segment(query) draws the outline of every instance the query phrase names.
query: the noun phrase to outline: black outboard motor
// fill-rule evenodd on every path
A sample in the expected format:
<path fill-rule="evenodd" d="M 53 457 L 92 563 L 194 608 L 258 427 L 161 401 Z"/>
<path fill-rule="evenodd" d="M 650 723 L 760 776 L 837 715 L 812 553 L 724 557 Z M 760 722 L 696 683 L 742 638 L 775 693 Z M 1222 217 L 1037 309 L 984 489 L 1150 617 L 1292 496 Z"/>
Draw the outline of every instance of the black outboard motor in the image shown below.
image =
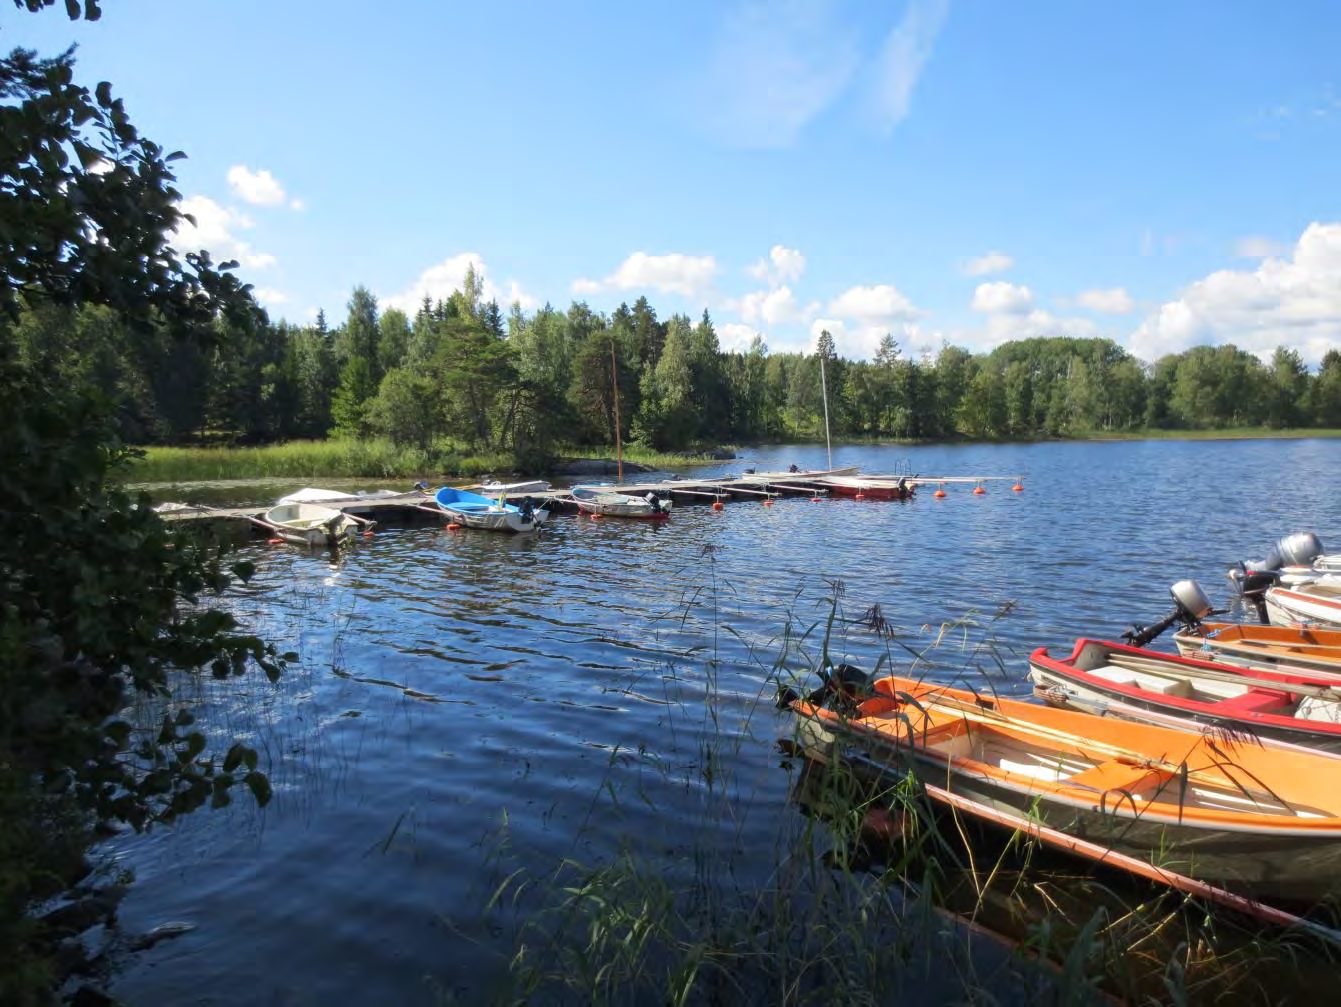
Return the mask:
<path fill-rule="evenodd" d="M 1208 598 L 1196 581 L 1190 579 L 1176 582 L 1169 590 L 1175 605 L 1174 611 L 1158 622 L 1147 627 L 1134 624 L 1122 635 L 1122 639 L 1133 646 L 1144 647 L 1176 622 L 1181 622 L 1187 629 L 1193 629 L 1208 615 L 1217 614 L 1211 605 Z"/>
<path fill-rule="evenodd" d="M 534 512 L 535 508 L 533 498 L 528 495 L 521 502 L 518 507 L 520 520 L 524 523 L 531 523 L 534 519 Z"/>
<path fill-rule="evenodd" d="M 1228 571 L 1228 578 L 1245 600 L 1253 604 L 1262 623 L 1268 622 L 1264 598 L 1265 591 L 1280 582 L 1284 566 L 1310 566 L 1318 556 L 1325 552 L 1323 544 L 1313 532 L 1299 532 L 1279 539 L 1263 560 L 1241 560 Z"/>

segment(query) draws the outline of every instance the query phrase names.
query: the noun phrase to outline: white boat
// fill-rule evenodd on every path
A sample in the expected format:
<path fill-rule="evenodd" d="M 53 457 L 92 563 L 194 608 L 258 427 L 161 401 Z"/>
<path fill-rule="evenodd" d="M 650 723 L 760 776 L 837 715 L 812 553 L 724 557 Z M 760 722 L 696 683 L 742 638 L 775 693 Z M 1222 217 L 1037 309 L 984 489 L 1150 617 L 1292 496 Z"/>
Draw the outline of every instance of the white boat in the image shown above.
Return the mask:
<path fill-rule="evenodd" d="M 1287 626 L 1302 622 L 1341 628 L 1341 578 L 1325 576 L 1309 582 L 1289 585 L 1280 585 L 1267 589 L 1263 597 L 1269 621 L 1273 625 Z"/>
<path fill-rule="evenodd" d="M 276 504 L 353 502 L 401 495 L 390 489 L 368 492 L 352 493 L 336 490 L 313 487 L 305 487 L 278 499 Z"/>
<path fill-rule="evenodd" d="M 478 491 L 483 495 L 497 498 L 500 494 L 508 496 L 532 493 L 542 493 L 549 492 L 552 488 L 550 483 L 544 480 L 535 480 L 507 483 L 502 483 L 495 480 L 489 480 L 479 485 Z"/>
<path fill-rule="evenodd" d="M 747 472 L 737 478 L 744 480 L 763 482 L 809 481 L 829 477 L 848 477 L 857 475 L 861 469 L 858 465 L 840 468 L 823 470 L 803 470 L 795 468 L 783 471 Z"/>
<path fill-rule="evenodd" d="M 496 499 L 491 499 L 469 491 L 444 486 L 435 493 L 435 500 L 441 510 L 451 519 L 467 527 L 484 530 L 523 533 L 533 532 L 543 525 L 548 516 L 548 511 L 543 508 L 535 508 L 528 499 L 520 505 L 508 504 L 502 496 Z"/>
<path fill-rule="evenodd" d="M 580 511 L 592 515 L 649 520 L 667 519 L 673 506 L 670 497 L 662 498 L 653 491 L 644 496 L 634 496 L 598 486 L 573 486 L 570 492 Z"/>
<path fill-rule="evenodd" d="M 264 519 L 278 537 L 290 542 L 314 546 L 337 545 L 353 536 L 359 527 L 358 520 L 338 510 L 318 503 L 280 503 L 266 511 Z"/>

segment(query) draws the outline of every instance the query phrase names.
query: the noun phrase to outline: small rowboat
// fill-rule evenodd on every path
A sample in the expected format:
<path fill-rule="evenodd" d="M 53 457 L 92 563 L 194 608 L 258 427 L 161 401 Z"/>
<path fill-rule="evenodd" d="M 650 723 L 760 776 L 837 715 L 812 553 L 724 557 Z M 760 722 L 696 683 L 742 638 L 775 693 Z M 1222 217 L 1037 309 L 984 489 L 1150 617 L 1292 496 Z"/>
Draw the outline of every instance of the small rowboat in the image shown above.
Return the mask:
<path fill-rule="evenodd" d="M 451 519 L 467 527 L 484 530 L 525 533 L 537 530 L 548 517 L 548 511 L 542 508 L 537 509 L 526 499 L 519 505 L 507 504 L 503 498 L 493 499 L 467 491 L 444 486 L 435 493 L 435 501 L 440 509 Z"/>
<path fill-rule="evenodd" d="M 1273 625 L 1289 626 L 1302 622 L 1314 623 L 1334 628 L 1341 628 L 1341 577 L 1328 574 L 1310 582 L 1288 585 L 1280 585 L 1267 589 L 1263 597 L 1268 618 Z"/>
<path fill-rule="evenodd" d="M 580 511 L 591 515 L 648 520 L 664 520 L 669 518 L 672 505 L 671 498 L 662 498 L 653 493 L 640 497 L 592 486 L 574 486 L 570 492 Z"/>
<path fill-rule="evenodd" d="M 279 504 L 269 509 L 265 514 L 265 523 L 271 527 L 275 535 L 289 542 L 314 546 L 335 546 L 352 537 L 359 526 L 359 521 L 337 509 L 314 503 L 297 502 Z"/>
<path fill-rule="evenodd" d="M 1096 713 L 1119 712 L 1124 716 L 1143 720 L 1144 711 L 1159 711 L 1203 723 L 1231 727 L 1262 737 L 1341 752 L 1341 677 L 1316 678 L 1296 673 L 1247 668 L 1165 654 L 1110 642 L 1079 639 L 1068 658 L 1053 658 L 1043 646 L 1030 654 L 1030 675 L 1037 696 L 1055 707 Z M 1122 704 L 1120 710 L 1110 709 L 1113 703 Z"/>
<path fill-rule="evenodd" d="M 1243 894 L 1312 903 L 1341 891 L 1341 759 L 1328 753 L 1267 745 L 1238 745 L 1201 733 L 1108 718 L 1007 699 L 988 699 L 972 692 L 889 676 L 873 683 L 873 695 L 843 712 L 814 704 L 813 698 L 793 699 L 790 705 L 800 717 L 803 744 L 810 748 L 850 748 L 886 769 L 988 807 L 1031 818 L 1044 826 Z"/>
<path fill-rule="evenodd" d="M 817 481 L 835 496 L 860 497 L 868 499 L 904 500 L 912 498 L 915 486 L 906 478 L 896 477 L 886 479 L 882 478 L 838 476 L 826 476 Z"/>
<path fill-rule="evenodd" d="M 495 480 L 486 481 L 478 486 L 479 492 L 483 495 L 495 498 L 500 495 L 511 496 L 532 493 L 545 493 L 551 490 L 551 484 L 544 480 L 535 480 L 507 483 L 502 483 Z"/>
<path fill-rule="evenodd" d="M 1283 626 L 1202 621 L 1194 627 L 1177 632 L 1173 638 L 1182 656 L 1265 669 L 1341 678 L 1341 629 L 1317 629 L 1305 625 Z"/>

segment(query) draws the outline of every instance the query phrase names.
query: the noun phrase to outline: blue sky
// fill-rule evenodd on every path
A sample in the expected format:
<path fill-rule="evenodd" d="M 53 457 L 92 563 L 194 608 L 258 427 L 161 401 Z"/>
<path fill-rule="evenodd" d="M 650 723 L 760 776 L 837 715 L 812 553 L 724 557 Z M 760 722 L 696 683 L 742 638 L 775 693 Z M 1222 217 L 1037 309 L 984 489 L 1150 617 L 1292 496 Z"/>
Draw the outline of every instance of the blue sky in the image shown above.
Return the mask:
<path fill-rule="evenodd" d="M 179 186 L 200 226 L 176 242 L 236 258 L 273 317 L 306 323 L 320 307 L 337 323 L 356 284 L 412 312 L 423 295 L 446 296 L 473 260 L 500 301 L 565 308 L 576 298 L 606 312 L 645 293 L 659 314 L 712 312 L 724 347 L 742 347 L 759 331 L 773 351 L 808 349 L 827 326 L 845 357 L 867 357 L 887 330 L 912 354 L 933 352 L 947 341 L 980 352 L 1010 338 L 1057 334 L 1110 336 L 1145 360 L 1202 343 L 1232 342 L 1260 355 L 1287 344 L 1312 363 L 1341 342 L 1341 117 L 1341 6 L 1330 2 L 994 0 L 691 0 L 682 4 L 510 2 L 493 4 L 106 0 L 100 22 L 68 22 L 60 5 L 35 16 L 7 6 L 0 13 L 0 42 L 51 53 L 78 41 L 78 80 L 110 80 L 142 133 L 189 156 L 179 164 Z"/>

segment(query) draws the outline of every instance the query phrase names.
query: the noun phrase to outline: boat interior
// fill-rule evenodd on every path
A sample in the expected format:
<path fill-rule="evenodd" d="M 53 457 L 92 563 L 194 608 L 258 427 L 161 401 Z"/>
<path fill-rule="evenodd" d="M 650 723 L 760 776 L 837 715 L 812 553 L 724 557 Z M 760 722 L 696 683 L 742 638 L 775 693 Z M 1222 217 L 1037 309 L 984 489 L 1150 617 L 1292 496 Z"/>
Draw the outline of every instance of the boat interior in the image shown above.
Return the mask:
<path fill-rule="evenodd" d="M 1279 795 L 1264 787 L 1252 772 L 1198 745 L 1187 764 L 1149 759 L 1102 742 L 1065 735 L 1054 729 L 1002 718 L 998 724 L 992 714 L 975 709 L 930 708 L 925 715 L 893 700 L 883 698 L 865 702 L 851 724 L 865 732 L 872 732 L 919 757 L 919 761 L 946 762 L 946 773 L 972 771 L 1044 792 L 1091 797 L 1104 809 L 1138 815 L 1153 802 L 1178 807 L 1185 813 L 1197 811 L 1240 813 L 1288 818 L 1334 818 L 1337 812 Z"/>

